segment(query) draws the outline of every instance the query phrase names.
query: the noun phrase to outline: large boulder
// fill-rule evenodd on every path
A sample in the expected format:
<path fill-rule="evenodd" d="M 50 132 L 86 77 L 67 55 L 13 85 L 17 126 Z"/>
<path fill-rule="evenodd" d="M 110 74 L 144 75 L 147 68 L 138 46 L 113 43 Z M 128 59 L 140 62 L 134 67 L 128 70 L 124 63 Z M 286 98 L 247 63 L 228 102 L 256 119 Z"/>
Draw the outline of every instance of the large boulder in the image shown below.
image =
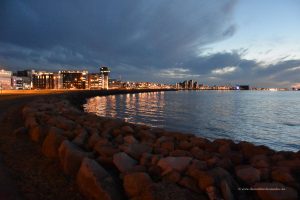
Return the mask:
<path fill-rule="evenodd" d="M 168 157 L 164 158 L 161 158 L 157 164 L 158 166 L 162 168 L 163 172 L 163 174 L 165 174 L 173 170 L 178 170 L 176 171 L 182 172 L 187 168 L 190 163 L 192 159 L 191 157 Z"/>
<path fill-rule="evenodd" d="M 153 183 L 150 177 L 147 173 L 139 172 L 135 172 L 137 173 L 131 173 L 124 176 L 124 180 L 123 185 L 126 193 L 129 198 L 131 198 L 139 196 L 142 192 L 153 184 Z"/>
<path fill-rule="evenodd" d="M 64 130 L 71 130 L 76 127 L 76 123 L 73 121 L 61 116 L 55 116 L 51 117 L 48 121 L 48 124 L 55 126 Z"/>
<path fill-rule="evenodd" d="M 98 144 L 94 146 L 94 151 L 96 151 L 99 155 L 103 157 L 103 156 L 106 157 L 111 157 L 115 154 L 121 151 L 119 149 L 114 147 L 111 145 L 102 145 Z"/>
<path fill-rule="evenodd" d="M 58 149 L 61 144 L 65 139 L 66 141 L 66 137 L 63 136 L 63 131 L 60 129 L 55 127 L 51 127 L 48 132 L 47 136 L 44 141 L 42 147 L 42 151 L 44 155 L 50 158 L 54 158 L 58 156 Z"/>
<path fill-rule="evenodd" d="M 25 120 L 25 127 L 29 129 L 31 128 L 35 128 L 34 127 L 38 126 L 38 122 L 37 122 L 35 117 L 33 116 L 27 116 Z"/>
<path fill-rule="evenodd" d="M 137 143 L 131 143 L 133 144 L 125 145 L 121 145 L 120 148 L 122 150 L 135 159 L 138 160 L 140 159 L 143 153 L 151 153 L 152 149 L 152 147 L 147 144 Z"/>
<path fill-rule="evenodd" d="M 123 152 L 118 153 L 114 154 L 113 158 L 113 162 L 114 164 L 121 173 L 131 170 L 135 165 L 137 165 L 138 162 L 129 156 L 125 153 Z"/>
<path fill-rule="evenodd" d="M 90 157 L 91 155 L 90 153 L 82 151 L 79 147 L 72 143 L 67 140 L 65 140 L 61 145 L 59 148 L 59 156 L 62 167 L 64 171 L 67 175 L 70 175 L 75 176 L 77 173 L 81 164 L 82 160 L 86 157 Z"/>
<path fill-rule="evenodd" d="M 79 133 L 78 134 L 73 140 L 72 142 L 77 145 L 83 147 L 84 147 L 88 140 L 89 135 L 88 134 L 86 130 L 87 129 L 81 128 Z"/>
<path fill-rule="evenodd" d="M 87 199 L 100 200 L 118 200 L 123 199 L 121 194 L 123 193 L 121 192 L 116 184 L 113 179 L 105 169 L 96 162 L 93 160 L 86 158 L 85 158 L 82 163 L 78 172 L 76 181 L 80 191 Z"/>
<path fill-rule="evenodd" d="M 43 141 L 47 135 L 48 129 L 48 127 L 42 125 L 38 125 L 29 129 L 29 134 L 32 141 L 37 142 L 43 142 Z"/>
<path fill-rule="evenodd" d="M 265 182 L 261 183 L 257 183 L 252 187 L 256 189 L 256 192 L 258 196 L 261 200 L 296 200 L 298 199 L 298 195 L 297 191 L 292 188 L 286 186 L 280 183 L 274 182 L 271 183 Z"/>
<path fill-rule="evenodd" d="M 260 171 L 258 169 L 254 168 L 251 166 L 238 166 L 235 171 L 238 178 L 248 185 L 251 185 L 259 181 L 260 181 Z"/>

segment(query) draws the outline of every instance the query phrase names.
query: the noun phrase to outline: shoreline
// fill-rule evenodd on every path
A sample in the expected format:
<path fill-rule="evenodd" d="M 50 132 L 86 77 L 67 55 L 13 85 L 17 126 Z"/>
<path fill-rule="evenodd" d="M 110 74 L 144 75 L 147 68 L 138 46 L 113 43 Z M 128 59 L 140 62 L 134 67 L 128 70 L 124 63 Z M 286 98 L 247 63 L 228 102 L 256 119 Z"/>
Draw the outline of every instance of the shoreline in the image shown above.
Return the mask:
<path fill-rule="evenodd" d="M 60 161 L 64 173 L 75 178 L 80 191 L 88 199 L 99 197 L 99 199 L 167 199 L 171 197 L 177 199 L 281 199 L 277 196 L 287 196 L 291 199 L 297 199 L 300 187 L 300 152 L 277 152 L 263 145 L 257 146 L 251 143 L 245 142 L 234 143 L 231 139 L 217 139 L 212 142 L 206 139 L 189 134 L 168 131 L 156 128 L 124 122 L 123 120 L 97 116 L 92 114 L 82 112 L 74 107 L 73 103 L 70 104 L 69 99 L 76 102 L 80 99 L 89 97 L 82 94 L 76 94 L 60 98 L 44 99 L 28 105 L 23 109 L 23 113 L 31 139 L 41 144 L 42 151 L 46 156 Z M 112 186 L 107 189 L 106 184 Z M 141 191 L 140 185 L 144 186 Z M 283 188 L 277 191 L 276 188 Z M 264 190 L 260 188 L 268 188 Z"/>

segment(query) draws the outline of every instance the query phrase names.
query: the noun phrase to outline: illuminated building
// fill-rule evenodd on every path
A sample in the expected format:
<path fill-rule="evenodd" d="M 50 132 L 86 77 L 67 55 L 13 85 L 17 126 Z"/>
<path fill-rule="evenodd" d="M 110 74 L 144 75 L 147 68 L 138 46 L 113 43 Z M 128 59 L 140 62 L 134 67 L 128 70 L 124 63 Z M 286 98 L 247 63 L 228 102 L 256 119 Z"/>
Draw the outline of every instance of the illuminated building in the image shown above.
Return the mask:
<path fill-rule="evenodd" d="M 65 89 L 87 89 L 88 87 L 88 79 L 87 81 L 88 76 L 88 72 L 84 70 L 82 71 L 77 71 L 69 70 L 67 71 L 59 71 L 60 77 L 62 80 L 62 88 Z"/>
<path fill-rule="evenodd" d="M 24 70 L 22 71 L 18 71 L 15 73 L 13 74 L 16 76 L 22 78 L 23 85 L 23 89 L 31 89 L 32 87 L 32 75 L 36 72 L 33 70 Z"/>
<path fill-rule="evenodd" d="M 37 72 L 32 75 L 32 88 L 35 89 L 55 89 L 54 73 L 50 72 Z"/>
<path fill-rule="evenodd" d="M 7 71 L 2 69 L 0 71 L 0 88 L 4 90 L 12 89 L 11 88 L 11 83 L 12 73 L 11 71 Z"/>
<path fill-rule="evenodd" d="M 92 90 L 102 89 L 102 76 L 100 74 L 96 73 L 92 73 L 88 74 L 88 88 Z"/>
<path fill-rule="evenodd" d="M 11 81 L 11 85 L 13 90 L 14 89 L 18 90 L 23 89 L 23 81 L 22 77 L 14 76 L 12 76 Z"/>
<path fill-rule="evenodd" d="M 108 76 L 110 72 L 108 68 L 109 67 L 104 67 L 104 66 L 100 68 L 100 75 L 102 78 L 102 84 L 101 82 L 102 86 L 102 89 L 106 89 L 107 91 L 108 87 Z"/>

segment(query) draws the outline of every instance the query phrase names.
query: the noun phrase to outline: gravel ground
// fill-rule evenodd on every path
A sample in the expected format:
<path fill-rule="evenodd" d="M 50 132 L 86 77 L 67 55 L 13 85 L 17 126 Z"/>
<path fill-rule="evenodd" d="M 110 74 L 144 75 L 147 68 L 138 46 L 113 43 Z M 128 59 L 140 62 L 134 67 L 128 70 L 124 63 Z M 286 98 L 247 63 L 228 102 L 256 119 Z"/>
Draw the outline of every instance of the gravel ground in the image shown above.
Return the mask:
<path fill-rule="evenodd" d="M 20 98 L 12 96 L 0 97 L 0 179 L 0 200 L 27 199 L 39 200 L 37 199 L 75 200 L 84 199 L 79 193 L 73 180 L 63 174 L 63 173 L 58 162 L 44 157 L 38 144 L 33 143 L 26 134 L 14 134 L 14 130 L 18 127 L 24 126 L 21 116 L 21 108 L 23 104 L 31 100 L 34 97 L 26 97 Z"/>

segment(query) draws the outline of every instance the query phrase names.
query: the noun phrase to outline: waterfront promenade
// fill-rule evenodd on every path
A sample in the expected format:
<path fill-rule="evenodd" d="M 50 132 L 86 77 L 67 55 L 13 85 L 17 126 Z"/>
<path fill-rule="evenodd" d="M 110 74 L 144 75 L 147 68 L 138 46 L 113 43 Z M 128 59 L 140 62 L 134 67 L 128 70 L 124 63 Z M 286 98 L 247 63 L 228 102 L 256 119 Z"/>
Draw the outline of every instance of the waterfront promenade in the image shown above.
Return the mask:
<path fill-rule="evenodd" d="M 4 165 L 10 175 L 5 177 L 11 180 L 11 188 L 18 190 L 20 195 L 28 199 L 174 199 L 297 199 L 299 194 L 300 166 L 300 152 L 277 152 L 264 146 L 258 146 L 245 142 L 235 143 L 230 140 L 220 139 L 212 141 L 189 134 L 185 134 L 139 125 L 127 123 L 122 120 L 95 116 L 81 111 L 81 106 L 86 98 L 97 95 L 96 91 L 83 91 L 44 96 L 29 95 L 24 97 L 6 96 L 0 101 L 1 115 L 1 138 L 0 149 L 4 159 Z M 126 93 L 129 91 L 108 91 L 97 94 L 102 95 Z"/>

